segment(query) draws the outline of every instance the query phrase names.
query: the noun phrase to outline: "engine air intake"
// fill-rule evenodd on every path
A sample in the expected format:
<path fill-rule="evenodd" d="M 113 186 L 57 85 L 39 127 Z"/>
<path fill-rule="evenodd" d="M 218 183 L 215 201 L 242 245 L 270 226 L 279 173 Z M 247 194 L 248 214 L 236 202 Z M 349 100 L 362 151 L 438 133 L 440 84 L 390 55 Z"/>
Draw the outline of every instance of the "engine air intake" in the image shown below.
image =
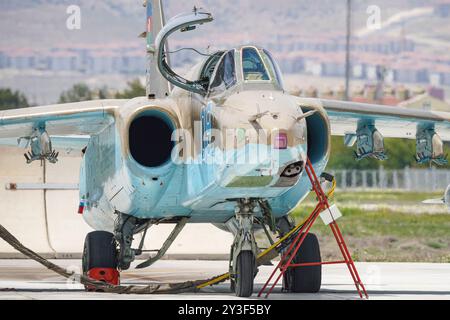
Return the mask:
<path fill-rule="evenodd" d="M 135 118 L 132 122 L 129 129 L 129 145 L 131 156 L 141 165 L 147 167 L 158 167 L 169 161 L 171 157 L 171 152 L 174 146 L 174 143 L 171 138 L 174 127 L 173 123 L 167 115 L 161 112 L 148 112 Z"/>

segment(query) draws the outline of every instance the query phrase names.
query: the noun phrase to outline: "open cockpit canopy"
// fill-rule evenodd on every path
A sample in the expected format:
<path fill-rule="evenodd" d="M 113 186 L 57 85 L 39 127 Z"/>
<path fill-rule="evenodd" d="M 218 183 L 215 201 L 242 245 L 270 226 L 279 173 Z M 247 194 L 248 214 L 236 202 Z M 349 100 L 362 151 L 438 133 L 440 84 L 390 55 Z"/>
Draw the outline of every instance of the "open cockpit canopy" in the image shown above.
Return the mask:
<path fill-rule="evenodd" d="M 279 68 L 268 51 L 254 46 L 244 46 L 227 51 L 219 51 L 209 56 L 206 60 L 201 71 L 199 78 L 196 80 L 188 80 L 176 73 L 170 66 L 167 60 L 166 43 L 169 36 L 176 31 L 186 32 L 193 30 L 199 25 L 213 21 L 211 14 L 202 12 L 195 9 L 193 13 L 183 14 L 175 17 L 170 20 L 159 33 L 156 39 L 155 44 L 157 59 L 157 66 L 162 75 L 172 84 L 185 90 L 205 96 L 209 96 L 221 94 L 234 87 L 244 90 L 283 90 L 283 85 Z M 183 48 L 188 49 L 196 50 L 192 48 Z"/>

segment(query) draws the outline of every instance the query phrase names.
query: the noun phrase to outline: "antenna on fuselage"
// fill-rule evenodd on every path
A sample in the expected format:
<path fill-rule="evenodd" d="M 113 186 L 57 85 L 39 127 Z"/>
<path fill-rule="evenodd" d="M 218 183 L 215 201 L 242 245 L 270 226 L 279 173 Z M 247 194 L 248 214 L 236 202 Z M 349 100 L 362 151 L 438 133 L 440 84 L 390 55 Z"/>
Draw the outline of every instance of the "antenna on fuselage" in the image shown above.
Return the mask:
<path fill-rule="evenodd" d="M 140 36 L 146 38 L 147 61 L 146 80 L 146 95 L 149 99 L 162 98 L 166 97 L 170 94 L 171 87 L 170 83 L 159 73 L 157 66 L 157 59 L 155 47 L 155 39 L 157 35 L 164 26 L 165 22 L 164 12 L 162 0 L 144 0 L 144 7 L 146 7 L 146 31 Z"/>

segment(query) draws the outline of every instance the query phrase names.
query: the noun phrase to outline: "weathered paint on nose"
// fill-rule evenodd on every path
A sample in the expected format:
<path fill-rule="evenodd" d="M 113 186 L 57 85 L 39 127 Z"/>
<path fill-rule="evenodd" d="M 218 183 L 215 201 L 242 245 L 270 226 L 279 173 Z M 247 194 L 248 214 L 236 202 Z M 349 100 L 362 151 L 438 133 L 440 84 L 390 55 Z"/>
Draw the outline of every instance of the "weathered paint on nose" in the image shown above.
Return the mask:
<path fill-rule="evenodd" d="M 296 182 L 306 160 L 307 149 L 306 128 L 306 121 L 300 117 L 304 114 L 301 109 L 291 97 L 280 92 L 260 91 L 248 91 L 230 96 L 222 105 L 213 107 L 214 117 L 216 121 L 215 126 L 222 136 L 219 148 L 214 152 L 215 160 L 219 159 L 224 161 L 223 171 L 216 183 L 223 187 L 229 188 L 286 187 L 292 186 Z"/>
<path fill-rule="evenodd" d="M 306 143 L 306 121 L 301 118 L 303 112 L 301 108 L 291 96 L 277 91 L 248 91 L 230 96 L 222 105 L 215 108 L 217 113 L 216 119 L 219 119 L 218 129 L 243 129 L 247 131 L 250 136 L 260 133 L 262 130 L 267 136 L 267 144 L 272 144 L 277 141 L 278 137 L 286 135 L 287 145 L 291 147 Z"/>

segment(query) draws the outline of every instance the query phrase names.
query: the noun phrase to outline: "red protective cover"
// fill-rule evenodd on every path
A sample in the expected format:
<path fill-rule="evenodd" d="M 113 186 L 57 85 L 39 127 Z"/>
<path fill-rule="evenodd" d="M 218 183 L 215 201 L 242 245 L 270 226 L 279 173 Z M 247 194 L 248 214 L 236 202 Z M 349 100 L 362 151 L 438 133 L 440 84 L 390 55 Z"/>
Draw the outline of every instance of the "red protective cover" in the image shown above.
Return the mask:
<path fill-rule="evenodd" d="M 87 276 L 92 279 L 105 282 L 106 283 L 114 285 L 119 285 L 120 283 L 120 274 L 118 270 L 113 268 L 92 268 L 87 272 Z M 95 290 L 95 288 L 91 288 L 88 286 L 86 286 L 87 290 Z"/>

